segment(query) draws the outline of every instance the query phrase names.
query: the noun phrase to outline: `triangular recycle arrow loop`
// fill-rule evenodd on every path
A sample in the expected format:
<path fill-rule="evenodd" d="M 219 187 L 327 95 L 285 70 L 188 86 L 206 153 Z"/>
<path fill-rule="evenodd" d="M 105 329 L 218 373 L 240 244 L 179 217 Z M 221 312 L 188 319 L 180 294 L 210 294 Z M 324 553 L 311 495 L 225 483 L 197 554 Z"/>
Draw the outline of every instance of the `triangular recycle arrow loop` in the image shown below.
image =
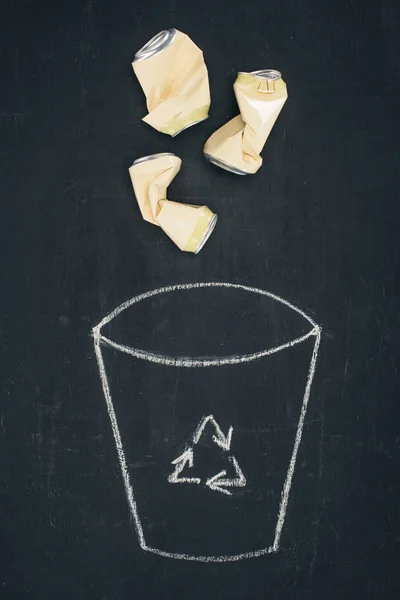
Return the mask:
<path fill-rule="evenodd" d="M 235 478 L 226 478 L 226 471 L 224 470 L 211 477 L 206 480 L 205 485 L 210 489 L 228 495 L 232 495 L 232 492 L 227 489 L 229 487 L 245 487 L 247 483 L 246 479 L 235 457 L 231 454 L 228 458 L 235 471 Z M 193 435 L 192 440 L 194 446 L 198 443 L 205 428 L 208 422 L 214 426 L 216 433 L 212 438 L 215 443 L 224 451 L 230 450 L 233 430 L 232 426 L 229 427 L 227 435 L 224 434 L 212 414 L 202 418 Z M 169 483 L 188 483 L 201 484 L 201 479 L 197 477 L 179 477 L 185 466 L 192 468 L 194 463 L 193 452 L 193 447 L 186 447 L 183 453 L 171 462 L 175 467 L 174 471 L 169 475 L 167 479 Z"/>

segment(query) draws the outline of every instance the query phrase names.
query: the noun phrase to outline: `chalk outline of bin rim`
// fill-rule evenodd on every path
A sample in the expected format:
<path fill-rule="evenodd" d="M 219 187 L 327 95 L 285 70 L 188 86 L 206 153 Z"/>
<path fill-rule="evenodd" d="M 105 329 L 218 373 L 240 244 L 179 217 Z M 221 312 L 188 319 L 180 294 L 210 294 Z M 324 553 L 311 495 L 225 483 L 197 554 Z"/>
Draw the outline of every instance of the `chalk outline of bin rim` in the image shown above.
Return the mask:
<path fill-rule="evenodd" d="M 125 489 L 137 536 L 142 549 L 160 556 L 183 560 L 203 562 L 232 562 L 277 552 L 280 546 L 280 540 L 285 519 L 298 451 L 300 445 L 316 364 L 322 328 L 300 309 L 282 298 L 264 290 L 237 284 L 221 282 L 208 282 L 206 283 L 192 283 L 167 286 L 138 295 L 122 304 L 104 318 L 92 330 L 96 357 L 101 381 L 115 441 Z M 218 366 L 248 362 L 301 343 L 312 336 L 316 337 L 310 365 L 291 458 L 282 490 L 273 544 L 266 548 L 234 555 L 204 556 L 168 552 L 147 546 L 131 482 L 115 411 L 112 400 L 101 350 L 101 344 L 110 346 L 139 358 L 165 365 L 179 367 L 199 367 Z M 174 359 L 128 347 L 113 342 L 101 334 L 101 328 L 130 306 L 140 301 L 168 292 L 212 287 L 233 288 L 266 296 L 287 306 L 305 318 L 313 326 L 309 333 L 282 345 L 252 354 L 209 359 L 193 358 L 182 358 Z"/>

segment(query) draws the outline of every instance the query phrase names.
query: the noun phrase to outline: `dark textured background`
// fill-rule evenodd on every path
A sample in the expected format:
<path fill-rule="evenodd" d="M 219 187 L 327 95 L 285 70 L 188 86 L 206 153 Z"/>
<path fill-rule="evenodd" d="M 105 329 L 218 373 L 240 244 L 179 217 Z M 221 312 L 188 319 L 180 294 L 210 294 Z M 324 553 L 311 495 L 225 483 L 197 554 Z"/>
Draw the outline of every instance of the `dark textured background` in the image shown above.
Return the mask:
<path fill-rule="evenodd" d="M 233 2 L 217 0 L 59 2 L 8 0 L 0 8 L 0 122 L 2 287 L 0 456 L 1 460 L 0 521 L 0 597 L 6 599 L 64 600 L 187 599 L 393 599 L 400 595 L 399 430 L 399 198 L 400 11 L 396 0 L 282 0 Z M 108 418 L 96 370 L 89 329 L 120 302 L 142 291 L 173 283 L 208 280 L 233 281 L 268 289 L 300 306 L 323 326 L 324 335 L 299 464 L 310 484 L 296 486 L 279 555 L 229 565 L 197 565 L 159 558 L 140 551 L 132 529 Z M 160 29 L 174 26 L 189 34 L 203 50 L 208 67 L 213 101 L 209 120 L 172 140 L 142 123 L 146 103 L 129 65 L 135 50 Z M 265 149 L 263 167 L 256 176 L 239 178 L 212 167 L 202 157 L 202 144 L 213 130 L 237 112 L 231 87 L 237 70 L 280 68 L 288 84 L 289 98 Z M 216 230 L 199 256 L 180 253 L 162 232 L 141 220 L 126 169 L 137 156 L 170 150 L 183 158 L 183 169 L 169 190 L 171 198 L 207 204 L 221 216 Z"/>

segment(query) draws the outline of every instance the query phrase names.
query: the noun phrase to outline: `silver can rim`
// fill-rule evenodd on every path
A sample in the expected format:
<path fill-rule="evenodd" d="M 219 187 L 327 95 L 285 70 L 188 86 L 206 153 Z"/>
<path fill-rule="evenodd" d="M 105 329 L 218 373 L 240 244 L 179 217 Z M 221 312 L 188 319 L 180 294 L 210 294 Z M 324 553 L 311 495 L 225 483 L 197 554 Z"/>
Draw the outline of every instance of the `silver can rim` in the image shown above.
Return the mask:
<path fill-rule="evenodd" d="M 207 116 L 198 120 L 192 122 L 186 125 L 181 129 L 172 135 L 171 137 L 175 137 L 182 132 L 191 127 L 208 119 L 208 114 Z"/>
<path fill-rule="evenodd" d="M 260 70 L 251 72 L 250 74 L 261 79 L 265 80 L 276 81 L 282 78 L 282 74 L 278 71 L 273 69 L 263 69 L 265 70 Z"/>
<path fill-rule="evenodd" d="M 214 214 L 208 225 L 206 230 L 198 246 L 195 251 L 195 254 L 198 254 L 210 237 L 216 225 L 218 219 L 218 215 Z"/>
<path fill-rule="evenodd" d="M 234 173 L 234 174 L 243 176 L 248 175 L 248 173 L 237 168 L 231 165 L 220 159 L 216 158 L 211 155 L 205 152 L 205 156 L 209 162 L 227 171 Z"/>
<path fill-rule="evenodd" d="M 169 46 L 173 41 L 176 35 L 176 31 L 175 27 L 170 29 L 161 31 L 154 36 L 141 48 L 137 51 L 135 55 L 134 62 L 147 59 L 156 54 L 160 52 Z"/>
<path fill-rule="evenodd" d="M 132 166 L 135 166 L 142 163 L 162 157 L 167 156 L 177 156 L 173 153 L 167 152 L 163 153 L 157 153 L 146 156 L 139 158 L 134 161 Z"/>

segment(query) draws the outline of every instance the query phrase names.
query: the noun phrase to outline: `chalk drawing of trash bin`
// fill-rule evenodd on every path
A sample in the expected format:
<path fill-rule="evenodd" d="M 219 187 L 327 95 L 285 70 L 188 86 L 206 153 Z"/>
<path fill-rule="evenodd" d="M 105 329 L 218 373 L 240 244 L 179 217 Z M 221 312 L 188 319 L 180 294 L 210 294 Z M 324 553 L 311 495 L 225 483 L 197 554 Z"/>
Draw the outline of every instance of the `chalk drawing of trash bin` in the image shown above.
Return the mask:
<path fill-rule="evenodd" d="M 93 330 L 95 352 L 125 489 L 139 544 L 143 550 L 175 559 L 209 562 L 235 561 L 278 551 L 285 519 L 316 363 L 322 329 L 299 308 L 269 292 L 236 284 L 216 282 L 175 285 L 154 290 L 132 298 L 107 315 Z"/>

